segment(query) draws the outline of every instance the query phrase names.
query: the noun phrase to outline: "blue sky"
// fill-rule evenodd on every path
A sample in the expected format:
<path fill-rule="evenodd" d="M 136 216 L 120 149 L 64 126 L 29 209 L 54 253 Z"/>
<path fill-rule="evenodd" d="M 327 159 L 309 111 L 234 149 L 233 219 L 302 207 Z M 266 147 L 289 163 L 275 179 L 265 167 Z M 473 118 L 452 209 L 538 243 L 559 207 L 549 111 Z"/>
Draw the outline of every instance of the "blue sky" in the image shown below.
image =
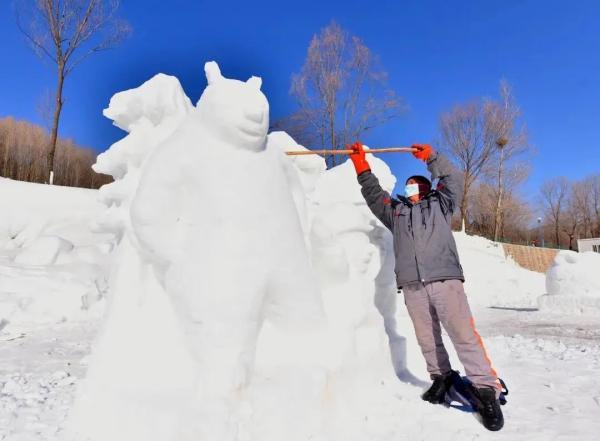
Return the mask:
<path fill-rule="evenodd" d="M 216 59 L 226 76 L 245 79 L 251 75 L 263 76 L 263 90 L 269 99 L 273 119 L 292 112 L 295 104 L 289 94 L 290 75 L 301 68 L 310 38 L 333 19 L 366 42 L 389 73 L 390 86 L 405 98 L 411 110 L 401 118 L 365 136 L 363 141 L 372 146 L 406 145 L 415 142 L 436 142 L 439 115 L 454 104 L 483 96 L 495 96 L 500 78 L 505 78 L 512 84 L 537 154 L 532 160 L 533 172 L 523 191 L 533 195 L 545 178 L 561 175 L 576 179 L 600 170 L 600 30 L 600 2 L 594 0 L 466 1 L 319 1 L 285 2 L 279 1 L 123 0 L 120 15 L 134 27 L 131 37 L 117 49 L 91 57 L 67 79 L 60 135 L 102 151 L 124 134 L 100 114 L 114 92 L 137 86 L 159 71 L 177 76 L 194 103 L 205 86 L 202 67 L 206 60 Z M 10 0 L 0 0 L 0 46 L 3 62 L 0 72 L 0 114 L 41 122 L 35 107 L 45 92 L 54 90 L 54 68 L 35 57 L 16 27 Z M 385 159 L 399 178 L 425 170 L 408 155 L 387 155 Z"/>

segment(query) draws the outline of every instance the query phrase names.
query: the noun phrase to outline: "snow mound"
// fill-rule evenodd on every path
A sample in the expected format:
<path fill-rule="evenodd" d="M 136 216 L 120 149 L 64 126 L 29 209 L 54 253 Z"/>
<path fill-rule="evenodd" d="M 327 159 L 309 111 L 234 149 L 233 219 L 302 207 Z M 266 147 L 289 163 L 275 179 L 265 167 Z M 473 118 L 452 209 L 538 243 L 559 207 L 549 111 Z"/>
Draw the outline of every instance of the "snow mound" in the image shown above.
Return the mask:
<path fill-rule="evenodd" d="M 600 254 L 591 252 L 579 253 L 564 250 L 558 253 L 553 264 L 546 273 L 546 286 L 547 294 L 539 297 L 538 303 L 541 310 L 558 313 L 593 314 L 600 314 L 600 280 L 597 275 L 600 267 Z"/>
<path fill-rule="evenodd" d="M 0 255 L 14 257 L 20 250 L 41 236 L 55 236 L 66 240 L 76 245 L 100 242 L 107 237 L 95 236 L 92 231 L 93 222 L 97 215 L 101 213 L 102 207 L 96 200 L 97 191 L 78 188 L 55 186 L 16 181 L 0 177 L 0 203 L 5 209 L 0 217 Z"/>
<path fill-rule="evenodd" d="M 476 236 L 470 236 L 462 232 L 456 232 L 454 235 L 465 277 L 465 288 L 470 304 L 479 306 L 509 308 L 537 308 L 537 298 L 545 292 L 544 285 L 544 275 L 521 267 L 510 258 L 505 256 L 502 245 L 484 238 Z"/>
<path fill-rule="evenodd" d="M 9 325 L 4 327 L 7 332 L 14 332 L 25 323 L 45 324 L 73 320 L 86 319 L 99 313 L 101 309 L 92 307 L 103 295 L 106 285 L 106 271 L 107 253 L 112 247 L 113 235 L 94 232 L 95 219 L 101 212 L 101 206 L 96 200 L 98 192 L 93 190 L 36 184 L 0 178 L 0 204 L 4 207 L 9 207 L 0 218 L 0 319 Z"/>

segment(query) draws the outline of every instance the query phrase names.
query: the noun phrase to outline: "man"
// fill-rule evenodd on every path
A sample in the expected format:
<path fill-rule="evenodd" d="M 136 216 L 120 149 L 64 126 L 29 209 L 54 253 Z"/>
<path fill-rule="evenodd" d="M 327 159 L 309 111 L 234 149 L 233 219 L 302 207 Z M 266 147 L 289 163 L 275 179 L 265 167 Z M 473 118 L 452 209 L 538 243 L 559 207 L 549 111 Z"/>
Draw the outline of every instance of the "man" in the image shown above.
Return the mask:
<path fill-rule="evenodd" d="M 448 333 L 472 385 L 470 392 L 486 428 L 493 431 L 500 430 L 503 425 L 503 417 L 499 401 L 501 386 L 475 326 L 463 287 L 464 278 L 450 224 L 452 214 L 459 205 L 460 185 L 460 176 L 448 160 L 426 144 L 413 145 L 415 158 L 425 161 L 433 179 L 439 179 L 436 191 L 432 189 L 431 182 L 426 177 L 415 175 L 407 179 L 405 195 L 393 200 L 381 187 L 375 175 L 371 172 L 362 144 L 358 142 L 349 147 L 354 151 L 350 156 L 355 167 L 364 198 L 373 213 L 393 234 L 397 286 L 403 290 L 406 305 L 415 329 L 416 336 L 426 362 L 428 371 L 433 381 L 431 386 L 422 396 L 423 400 L 433 403 L 443 403 L 447 392 L 454 381 L 459 380 L 457 372 L 451 369 L 449 358 L 442 340 L 440 321 Z"/>

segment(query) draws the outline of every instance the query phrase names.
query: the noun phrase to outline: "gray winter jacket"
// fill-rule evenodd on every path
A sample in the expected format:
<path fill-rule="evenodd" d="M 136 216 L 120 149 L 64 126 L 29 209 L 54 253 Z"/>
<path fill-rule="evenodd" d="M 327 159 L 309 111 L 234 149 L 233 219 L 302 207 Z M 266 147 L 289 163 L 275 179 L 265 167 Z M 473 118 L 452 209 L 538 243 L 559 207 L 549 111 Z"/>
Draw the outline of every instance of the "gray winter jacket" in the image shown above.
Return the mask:
<path fill-rule="evenodd" d="M 358 181 L 362 188 L 362 193 L 371 211 L 393 234 L 395 258 L 395 270 L 398 288 L 406 285 L 452 279 L 464 280 L 462 268 L 460 264 L 457 249 L 450 227 L 452 214 L 460 202 L 460 174 L 442 154 L 434 153 L 427 164 L 433 180 L 439 178 L 437 189 L 432 191 L 415 205 L 402 195 L 393 200 L 388 193 L 382 189 L 376 176 L 370 171 L 365 171 L 358 176 Z"/>

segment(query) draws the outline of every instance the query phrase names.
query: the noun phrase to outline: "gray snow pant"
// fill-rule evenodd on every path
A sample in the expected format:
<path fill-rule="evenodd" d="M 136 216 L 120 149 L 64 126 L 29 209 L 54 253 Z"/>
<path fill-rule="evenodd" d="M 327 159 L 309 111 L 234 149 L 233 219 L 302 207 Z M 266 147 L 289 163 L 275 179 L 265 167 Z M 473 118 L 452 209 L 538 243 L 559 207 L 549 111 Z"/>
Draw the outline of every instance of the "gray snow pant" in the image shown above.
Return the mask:
<path fill-rule="evenodd" d="M 414 326 L 417 339 L 427 364 L 427 369 L 430 375 L 449 373 L 451 367 L 448 354 L 443 344 L 440 321 L 449 336 L 464 367 L 468 379 L 477 387 L 491 387 L 496 389 L 499 396 L 500 386 L 497 375 L 486 352 L 483 342 L 475 327 L 474 322 L 461 280 L 446 280 L 437 282 L 404 286 L 403 291 L 406 305 Z"/>

